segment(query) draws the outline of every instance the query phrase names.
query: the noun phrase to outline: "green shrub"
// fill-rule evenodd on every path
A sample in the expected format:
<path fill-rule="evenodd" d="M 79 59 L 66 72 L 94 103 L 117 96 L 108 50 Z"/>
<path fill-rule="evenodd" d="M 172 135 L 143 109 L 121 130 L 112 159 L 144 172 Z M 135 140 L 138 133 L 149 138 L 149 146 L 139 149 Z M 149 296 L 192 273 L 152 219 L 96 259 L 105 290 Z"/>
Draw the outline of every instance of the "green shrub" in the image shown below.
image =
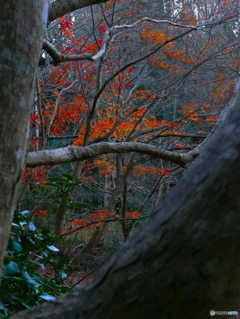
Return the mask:
<path fill-rule="evenodd" d="M 28 216 L 29 211 L 23 211 L 20 213 L 16 213 L 13 223 L 3 269 L 2 279 L 0 289 L 0 318 L 5 318 L 11 314 L 30 307 L 38 305 L 45 300 L 54 300 L 56 296 L 65 293 L 69 288 L 63 285 L 63 279 L 67 276 L 69 260 L 65 258 L 57 257 L 58 248 L 54 245 L 62 238 L 51 235 L 49 230 L 43 229 L 40 233 Z M 48 274 L 46 276 L 39 275 L 40 273 Z"/>

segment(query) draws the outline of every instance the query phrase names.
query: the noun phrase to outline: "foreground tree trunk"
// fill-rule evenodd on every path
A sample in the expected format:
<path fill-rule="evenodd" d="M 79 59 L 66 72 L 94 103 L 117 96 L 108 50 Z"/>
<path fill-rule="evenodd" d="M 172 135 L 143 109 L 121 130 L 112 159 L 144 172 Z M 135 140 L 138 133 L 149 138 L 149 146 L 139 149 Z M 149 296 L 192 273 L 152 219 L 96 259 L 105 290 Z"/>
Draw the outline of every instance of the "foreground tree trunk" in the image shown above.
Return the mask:
<path fill-rule="evenodd" d="M 39 58 L 43 35 L 47 19 L 47 0 L 8 0 L 1 3 L 0 18 L 1 41 L 0 44 L 0 269 L 1 271 L 3 259 L 7 244 L 18 187 L 25 164 L 25 158 L 27 147 L 29 113 L 32 100 L 32 93 L 35 73 Z"/>
<path fill-rule="evenodd" d="M 181 318 L 196 319 L 209 318 L 211 310 L 235 311 L 239 309 L 240 291 L 239 251 L 240 243 L 240 200 L 239 191 L 240 169 L 240 107 L 239 102 L 202 153 L 181 181 L 153 215 L 151 220 L 146 224 L 129 240 L 122 247 L 95 281 L 87 288 L 75 290 L 60 298 L 56 302 L 46 303 L 41 306 L 13 316 L 14 319 L 34 319 L 38 318 L 59 319 L 69 318 L 100 319 L 127 319 L 140 318 L 177 319 Z"/>

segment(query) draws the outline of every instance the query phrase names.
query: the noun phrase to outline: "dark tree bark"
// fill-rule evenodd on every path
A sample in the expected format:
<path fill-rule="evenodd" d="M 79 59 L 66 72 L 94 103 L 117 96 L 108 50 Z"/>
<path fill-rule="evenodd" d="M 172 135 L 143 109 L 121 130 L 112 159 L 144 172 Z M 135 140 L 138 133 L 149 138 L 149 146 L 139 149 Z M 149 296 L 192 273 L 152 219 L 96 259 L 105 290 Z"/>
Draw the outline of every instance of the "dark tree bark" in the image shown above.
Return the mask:
<path fill-rule="evenodd" d="M 56 0 L 50 4 L 49 10 L 48 23 L 49 23 L 58 18 L 70 12 L 72 12 L 78 9 L 88 6 L 105 2 L 109 1 L 107 0 Z"/>
<path fill-rule="evenodd" d="M 28 133 L 28 122 L 31 103 L 34 78 L 42 44 L 43 35 L 47 18 L 47 0 L 9 0 L 1 2 L 0 19 L 0 116 L 0 271 L 1 269 L 9 234 L 19 181 L 21 181 L 21 177 L 22 171 L 25 165 Z"/>
<path fill-rule="evenodd" d="M 60 298 L 56 302 L 46 303 L 41 306 L 13 316 L 12 319 L 46 319 L 82 318 L 87 319 L 144 319 L 148 318 L 169 319 L 177 319 L 181 318 L 194 319 L 209 318 L 210 310 L 238 310 L 240 295 L 240 273 L 239 269 L 240 257 L 239 251 L 240 243 L 240 200 L 239 191 L 240 169 L 240 103 L 238 102 L 214 137 L 208 144 L 206 148 L 163 204 L 158 209 L 153 215 L 150 221 L 146 224 L 129 240 L 125 243 L 96 280 L 87 288 L 75 290 Z"/>

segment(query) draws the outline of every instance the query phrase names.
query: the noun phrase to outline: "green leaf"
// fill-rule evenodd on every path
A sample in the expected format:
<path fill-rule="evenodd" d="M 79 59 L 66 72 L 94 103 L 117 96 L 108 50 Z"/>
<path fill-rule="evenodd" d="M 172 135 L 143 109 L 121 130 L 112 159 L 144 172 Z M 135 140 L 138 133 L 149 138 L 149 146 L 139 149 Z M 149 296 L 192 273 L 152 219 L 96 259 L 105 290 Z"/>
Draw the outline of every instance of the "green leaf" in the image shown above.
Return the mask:
<path fill-rule="evenodd" d="M 22 251 L 22 247 L 18 242 L 14 241 L 12 241 L 13 248 L 17 251 Z"/>
<path fill-rule="evenodd" d="M 29 228 L 31 231 L 35 231 L 37 229 L 35 225 L 31 222 L 29 224 Z"/>
<path fill-rule="evenodd" d="M 31 305 L 27 304 L 26 301 L 23 300 L 25 299 L 17 297 L 12 295 L 11 297 L 16 300 L 20 302 L 24 307 L 28 309 L 31 308 Z"/>
<path fill-rule="evenodd" d="M 30 260 L 28 261 L 39 266 L 43 269 L 45 269 L 45 265 L 36 261 L 32 260 Z M 44 257 L 40 256 L 38 257 L 42 258 Z"/>
<path fill-rule="evenodd" d="M 7 308 L 6 308 L 4 304 L 0 299 L 0 310 L 3 311 L 4 315 L 7 316 L 8 314 Z"/>
<path fill-rule="evenodd" d="M 6 272 L 4 273 L 8 276 L 19 271 L 19 266 L 16 262 L 10 261 L 5 267 Z"/>
<path fill-rule="evenodd" d="M 52 251 L 55 251 L 56 252 L 60 250 L 56 247 L 52 245 L 48 245 L 47 248 Z"/>
<path fill-rule="evenodd" d="M 25 221 L 19 223 L 22 228 L 24 226 L 27 225 L 27 222 Z"/>
<path fill-rule="evenodd" d="M 51 301 L 57 299 L 55 297 L 48 294 L 43 294 L 39 296 L 41 298 L 47 301 Z"/>
<path fill-rule="evenodd" d="M 64 279 L 68 276 L 65 272 L 61 272 L 60 274 L 62 279 Z"/>
<path fill-rule="evenodd" d="M 14 223 L 12 223 L 12 226 L 16 227 L 20 227 L 18 224 Z"/>
<path fill-rule="evenodd" d="M 37 287 L 38 285 L 38 283 L 30 277 L 30 275 L 25 271 L 26 272 L 22 272 L 22 276 L 26 281 L 28 284 L 33 285 Z"/>
<path fill-rule="evenodd" d="M 23 211 L 19 213 L 22 215 L 25 215 L 30 213 L 30 211 L 26 210 Z"/>

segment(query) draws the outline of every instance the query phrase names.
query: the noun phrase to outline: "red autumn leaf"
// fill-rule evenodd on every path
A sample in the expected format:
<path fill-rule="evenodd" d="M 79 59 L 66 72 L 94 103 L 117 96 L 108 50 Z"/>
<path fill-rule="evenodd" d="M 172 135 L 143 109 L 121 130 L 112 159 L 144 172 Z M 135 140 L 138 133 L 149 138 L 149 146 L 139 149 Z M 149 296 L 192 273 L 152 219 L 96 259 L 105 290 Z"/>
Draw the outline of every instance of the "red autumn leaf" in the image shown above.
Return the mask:
<path fill-rule="evenodd" d="M 105 31 L 106 31 L 107 27 L 103 25 L 99 25 L 98 28 L 100 36 L 103 36 Z"/>

